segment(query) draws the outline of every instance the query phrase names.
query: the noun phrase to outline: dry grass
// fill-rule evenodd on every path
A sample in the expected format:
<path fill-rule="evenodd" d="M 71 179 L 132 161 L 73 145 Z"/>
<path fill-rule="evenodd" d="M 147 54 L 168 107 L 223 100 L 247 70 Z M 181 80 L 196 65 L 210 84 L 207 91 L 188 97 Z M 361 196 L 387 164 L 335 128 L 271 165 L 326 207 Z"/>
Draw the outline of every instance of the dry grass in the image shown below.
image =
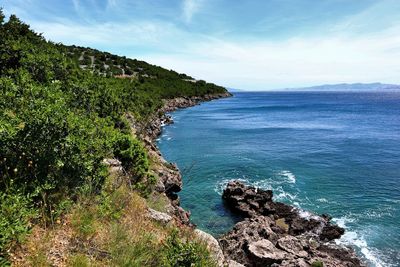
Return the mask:
<path fill-rule="evenodd" d="M 109 186 L 99 195 L 95 196 L 91 195 L 82 197 L 61 220 L 51 228 L 35 227 L 24 244 L 13 251 L 11 260 L 14 266 L 139 266 L 174 266 L 168 263 L 169 258 L 175 260 L 174 255 L 176 250 L 189 248 L 189 253 L 193 254 L 192 257 L 200 262 L 208 262 L 208 252 L 203 250 L 203 244 L 193 241 L 191 229 L 178 229 L 174 223 L 164 226 L 146 217 L 148 204 L 146 200 L 130 189 L 126 182 L 118 188 L 112 191 Z M 149 202 L 161 209 L 168 203 L 164 196 L 154 194 Z M 179 232 L 173 241 L 177 247 L 171 247 L 171 236 L 175 234 Z M 205 266 L 201 263 L 192 266 Z"/>

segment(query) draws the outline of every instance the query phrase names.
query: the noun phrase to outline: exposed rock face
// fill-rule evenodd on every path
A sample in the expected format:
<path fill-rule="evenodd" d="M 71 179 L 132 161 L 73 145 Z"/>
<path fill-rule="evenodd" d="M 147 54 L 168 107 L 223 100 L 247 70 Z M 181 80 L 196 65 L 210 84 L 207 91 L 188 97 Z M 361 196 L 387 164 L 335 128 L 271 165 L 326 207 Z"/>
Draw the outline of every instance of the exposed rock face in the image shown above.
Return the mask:
<path fill-rule="evenodd" d="M 246 266 L 310 266 L 314 261 L 319 260 L 323 262 L 325 266 L 364 266 L 356 256 L 353 250 L 335 245 L 328 241 L 338 238 L 344 233 L 344 229 L 330 223 L 330 216 L 319 216 L 309 213 L 305 217 L 302 211 L 283 203 L 276 202 L 272 200 L 273 195 L 271 190 L 263 190 L 247 186 L 237 180 L 229 183 L 223 193 L 223 198 L 227 206 L 248 218 L 234 225 L 232 230 L 223 236 L 219 240 L 227 260 L 233 260 Z"/>

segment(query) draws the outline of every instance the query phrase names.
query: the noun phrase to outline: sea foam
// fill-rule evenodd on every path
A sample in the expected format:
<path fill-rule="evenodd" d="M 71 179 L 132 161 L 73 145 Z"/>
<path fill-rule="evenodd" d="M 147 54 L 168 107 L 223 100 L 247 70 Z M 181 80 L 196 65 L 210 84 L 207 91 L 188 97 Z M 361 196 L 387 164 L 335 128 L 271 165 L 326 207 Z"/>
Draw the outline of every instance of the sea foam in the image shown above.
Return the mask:
<path fill-rule="evenodd" d="M 335 241 L 337 245 L 355 246 L 361 253 L 365 259 L 371 266 L 380 267 L 394 267 L 394 265 L 389 264 L 382 261 L 374 250 L 369 247 L 366 240 L 364 236 L 355 231 L 351 231 L 347 225 L 350 223 L 355 223 L 356 219 L 347 216 L 343 216 L 345 217 L 331 219 L 340 227 L 347 229 L 341 238 Z"/>

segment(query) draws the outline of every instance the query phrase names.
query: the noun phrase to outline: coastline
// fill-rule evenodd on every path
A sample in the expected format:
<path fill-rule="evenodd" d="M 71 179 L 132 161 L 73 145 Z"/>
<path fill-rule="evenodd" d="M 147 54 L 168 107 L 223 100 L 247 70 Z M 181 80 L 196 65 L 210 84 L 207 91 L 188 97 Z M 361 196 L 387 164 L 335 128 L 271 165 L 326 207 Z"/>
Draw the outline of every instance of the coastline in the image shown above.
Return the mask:
<path fill-rule="evenodd" d="M 210 235 L 197 229 L 194 231 L 200 236 L 208 235 L 204 239 L 211 247 L 219 266 L 269 266 L 275 264 L 274 266 L 319 266 L 319 259 L 324 259 L 324 266 L 365 266 L 355 254 L 353 249 L 337 245 L 330 241 L 339 238 L 344 233 L 344 229 L 330 224 L 330 217 L 326 215 L 319 216 L 312 214 L 312 218 L 303 218 L 303 225 L 297 226 L 303 229 L 295 233 L 284 228 L 293 226 L 285 222 L 285 217 L 275 212 L 264 213 L 257 210 L 243 212 L 243 202 L 239 209 L 228 202 L 228 207 L 241 214 L 245 219 L 237 224 L 218 241 Z M 195 228 L 190 222 L 190 212 L 185 211 L 180 205 L 179 197 L 176 193 L 182 190 L 182 177 L 176 165 L 169 163 L 164 159 L 155 142 L 156 138 L 162 133 L 162 126 L 173 123 L 172 118 L 167 113 L 183 108 L 194 106 L 206 101 L 233 96 L 229 93 L 224 94 L 208 95 L 201 97 L 165 99 L 164 105 L 145 127 L 140 128 L 139 135 L 144 142 L 151 157 L 156 157 L 163 165 L 156 170 L 161 176 L 155 188 L 156 192 L 165 194 L 170 200 L 172 209 L 167 213 L 171 215 L 183 225 Z M 300 212 L 293 207 L 282 203 L 272 201 L 272 191 L 271 197 L 260 201 L 285 205 L 284 210 L 292 217 L 300 217 Z M 252 233 L 250 239 L 247 232 L 250 228 L 256 232 L 260 229 L 271 229 L 271 238 L 267 235 L 259 235 Z M 263 190 L 252 189 L 243 185 L 247 188 L 243 191 L 254 190 L 250 195 L 258 200 L 262 199 Z M 320 225 L 316 226 L 315 222 L 319 222 L 328 227 L 324 234 L 321 233 Z M 285 248 L 285 244 L 290 247 L 295 245 L 299 249 L 295 250 Z M 235 246 L 239 239 L 241 246 Z M 312 246 L 307 240 L 311 240 L 313 236 Z M 258 201 L 245 204 L 252 205 Z M 249 196 L 242 196 L 245 200 Z M 277 208 L 282 209 L 283 205 Z M 272 241 L 272 245 L 267 242 Z M 276 254 L 283 253 L 280 256 Z"/>

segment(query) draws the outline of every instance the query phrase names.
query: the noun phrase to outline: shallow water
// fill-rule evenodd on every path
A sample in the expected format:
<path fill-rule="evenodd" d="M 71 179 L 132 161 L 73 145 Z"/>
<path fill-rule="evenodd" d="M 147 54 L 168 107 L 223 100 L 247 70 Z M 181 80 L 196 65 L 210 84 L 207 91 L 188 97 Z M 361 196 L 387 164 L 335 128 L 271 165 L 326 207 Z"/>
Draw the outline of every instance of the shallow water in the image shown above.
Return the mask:
<path fill-rule="evenodd" d="M 336 223 L 346 228 L 346 233 L 338 242 L 353 245 L 359 254 L 372 266 L 400 266 L 400 92 L 367 93 L 303 92 L 262 92 L 256 93 L 236 93 L 234 97 L 210 102 L 195 107 L 176 111 L 172 115 L 176 123 L 166 127 L 158 141 L 160 149 L 166 159 L 177 163 L 184 176 L 184 189 L 180 194 L 182 206 L 192 212 L 192 221 L 206 231 L 218 235 L 230 229 L 237 220 L 222 204 L 221 191 L 230 179 L 242 179 L 251 184 L 274 191 L 275 200 L 285 202 L 316 213 L 328 213 L 333 216 Z"/>

